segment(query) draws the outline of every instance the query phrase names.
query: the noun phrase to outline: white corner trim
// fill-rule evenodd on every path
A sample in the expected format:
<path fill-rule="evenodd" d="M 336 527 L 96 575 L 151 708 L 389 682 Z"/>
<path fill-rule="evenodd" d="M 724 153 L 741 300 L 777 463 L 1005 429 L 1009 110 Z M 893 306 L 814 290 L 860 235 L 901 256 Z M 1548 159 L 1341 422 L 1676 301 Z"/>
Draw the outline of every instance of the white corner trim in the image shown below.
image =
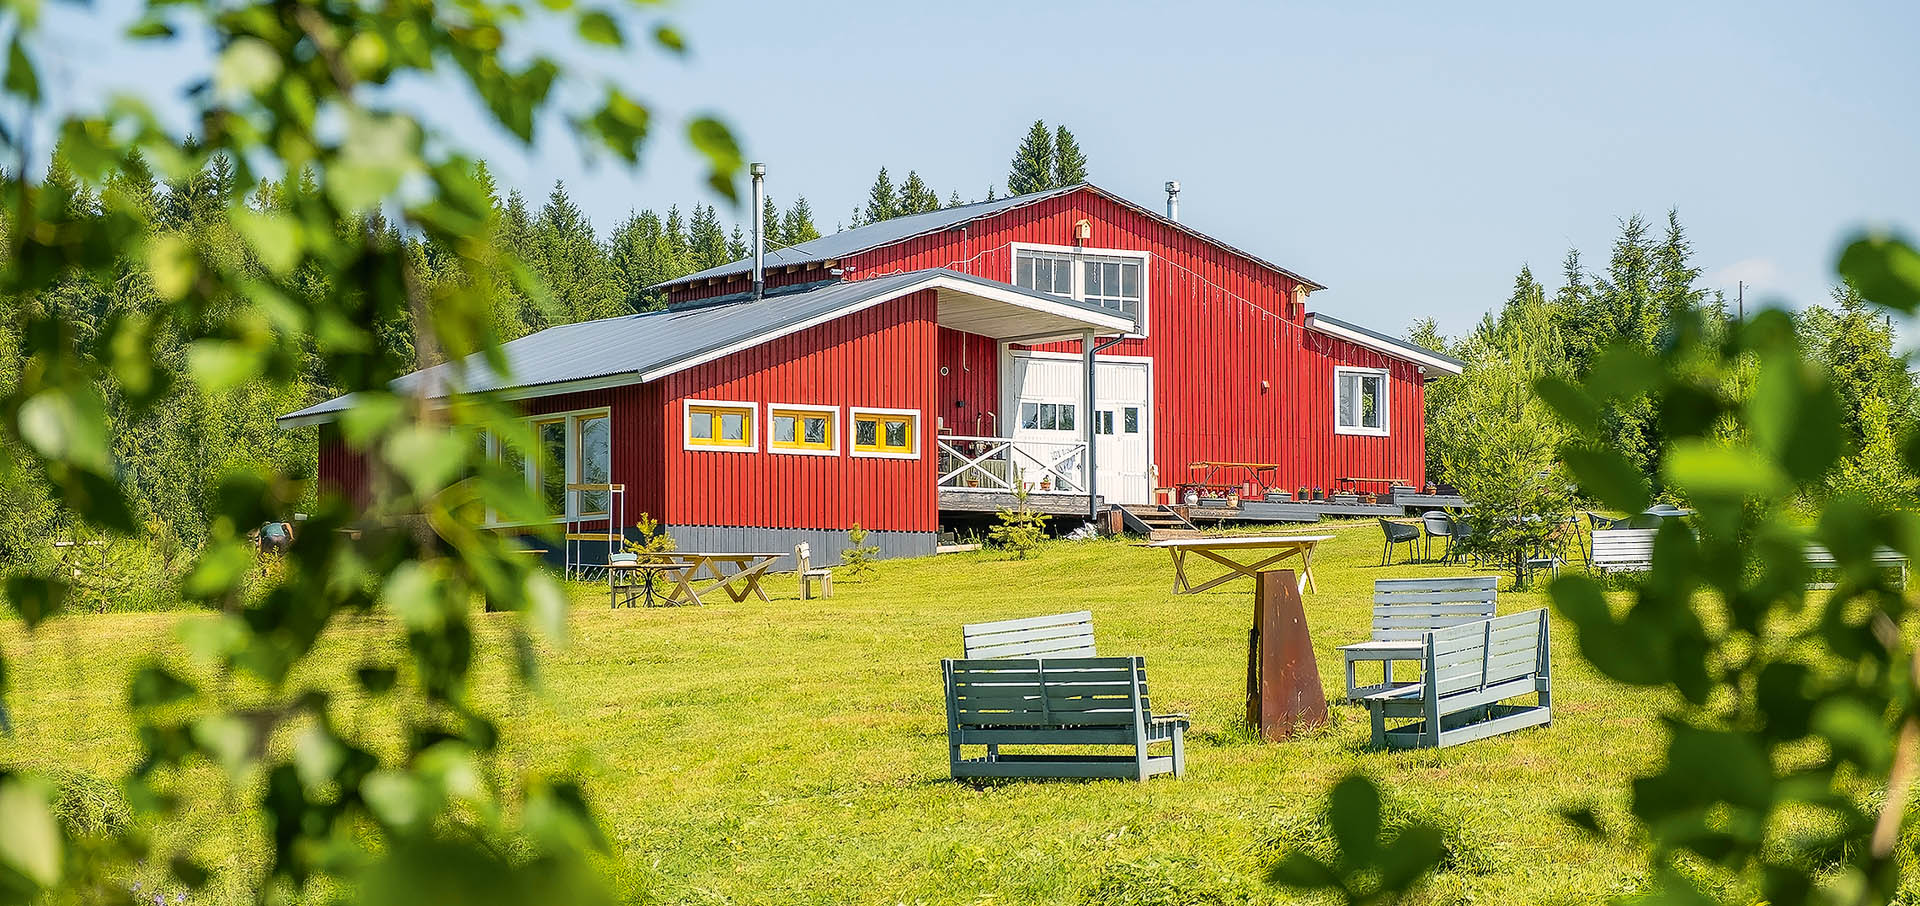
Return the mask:
<path fill-rule="evenodd" d="M 753 402 L 726 400 L 684 398 L 682 402 L 682 437 L 684 450 L 698 452 L 750 453 L 759 451 L 762 427 L 759 423 L 759 405 Z M 690 427 L 691 410 L 694 406 L 745 409 L 749 416 L 749 444 L 742 446 L 722 444 L 696 444 L 692 442 Z"/>
<path fill-rule="evenodd" d="M 1392 410 L 1391 405 L 1391 375 L 1387 369 L 1352 366 L 1336 366 L 1334 370 L 1335 383 L 1333 398 L 1334 431 L 1336 435 L 1383 437 L 1390 436 Z M 1380 390 L 1381 428 L 1371 428 L 1356 426 L 1343 426 L 1340 421 L 1340 380 L 1346 374 L 1356 374 L 1380 377 Z"/>
<path fill-rule="evenodd" d="M 839 406 L 812 404 L 767 403 L 765 424 L 766 448 L 769 453 L 786 455 L 835 456 L 840 455 L 840 438 L 842 434 L 842 419 Z M 813 413 L 830 415 L 830 449 L 783 447 L 777 444 L 772 435 L 775 412 Z"/>
<path fill-rule="evenodd" d="M 1378 352 L 1454 375 L 1464 373 L 1461 365 L 1425 353 L 1412 346 L 1386 342 L 1378 338 L 1318 319 L 1312 312 L 1307 314 L 1305 325 L 1308 329 L 1339 338 Z"/>
<path fill-rule="evenodd" d="M 850 457 L 863 458 L 913 460 L 920 459 L 925 437 L 923 433 L 924 421 L 921 410 L 863 406 L 848 406 L 848 448 Z M 903 453 L 884 451 L 864 451 L 857 448 L 853 440 L 854 423 L 862 416 L 909 416 L 913 418 L 913 453 Z"/>

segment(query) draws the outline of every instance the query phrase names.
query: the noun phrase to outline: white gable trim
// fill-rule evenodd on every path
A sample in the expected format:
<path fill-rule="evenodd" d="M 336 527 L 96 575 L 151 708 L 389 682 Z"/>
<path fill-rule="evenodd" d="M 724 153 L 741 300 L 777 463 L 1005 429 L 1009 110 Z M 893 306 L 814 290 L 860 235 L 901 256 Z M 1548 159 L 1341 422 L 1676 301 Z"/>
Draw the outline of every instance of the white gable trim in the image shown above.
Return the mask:
<path fill-rule="evenodd" d="M 887 302 L 909 294 L 929 289 L 960 292 L 1034 311 L 1081 322 L 1082 328 L 1113 333 L 1126 333 L 1133 328 L 1132 321 L 1121 316 L 1090 311 L 1078 305 L 1039 298 L 1024 293 L 962 279 L 948 274 L 935 274 L 891 292 L 832 310 L 798 322 L 790 323 L 731 344 L 683 358 L 643 373 L 639 376 L 640 382 L 650 382 Z"/>
<path fill-rule="evenodd" d="M 1415 346 L 1383 340 L 1377 337 L 1322 320 L 1309 313 L 1305 325 L 1308 329 L 1339 338 L 1363 347 L 1449 374 L 1457 375 L 1463 373 L 1463 366 L 1455 362 L 1437 357 Z"/>

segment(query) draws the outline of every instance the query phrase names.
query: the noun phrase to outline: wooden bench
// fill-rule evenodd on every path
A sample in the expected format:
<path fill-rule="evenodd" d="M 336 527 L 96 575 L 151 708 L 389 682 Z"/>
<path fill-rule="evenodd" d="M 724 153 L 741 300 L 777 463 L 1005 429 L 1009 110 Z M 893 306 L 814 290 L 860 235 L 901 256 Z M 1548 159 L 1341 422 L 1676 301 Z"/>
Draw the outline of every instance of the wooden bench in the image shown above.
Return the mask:
<path fill-rule="evenodd" d="M 1386 748 L 1447 747 L 1551 721 L 1550 661 L 1547 612 L 1541 609 L 1433 630 L 1426 634 L 1421 682 L 1371 695 L 1363 699 L 1371 714 L 1373 746 Z M 1537 694 L 1536 705 L 1502 704 L 1507 699 Z M 1417 718 L 1414 723 L 1389 728 L 1388 719 Z"/>
<path fill-rule="evenodd" d="M 810 544 L 803 542 L 795 546 L 796 573 L 799 580 L 802 599 L 807 600 L 815 597 L 830 598 L 833 593 L 831 569 L 813 567 L 811 561 Z"/>
<path fill-rule="evenodd" d="M 1131 777 L 1142 781 L 1158 773 L 1184 774 L 1184 733 L 1188 722 L 1183 716 L 1155 715 L 1150 708 L 1142 657 L 1034 658 L 1030 659 L 944 660 L 951 776 L 955 778 L 1012 777 Z M 1062 747 L 1115 746 L 1130 747 L 1131 753 L 1005 754 L 1002 745 Z M 962 747 L 985 746 L 983 757 L 963 758 Z M 1150 755 L 1149 746 L 1169 742 L 1172 751 L 1162 755 Z"/>
<path fill-rule="evenodd" d="M 1405 684 L 1393 681 L 1394 661 L 1417 661 L 1423 657 L 1425 635 L 1432 630 L 1493 617 L 1496 613 L 1498 576 L 1479 577 L 1391 579 L 1375 580 L 1371 640 L 1341 647 L 1345 662 L 1346 698 L 1349 702 Z M 1381 684 L 1361 687 L 1356 680 L 1356 664 L 1363 661 L 1381 661 L 1383 676 Z"/>
<path fill-rule="evenodd" d="M 1054 615 L 970 624 L 962 626 L 964 658 L 972 660 L 1007 658 L 1045 658 L 1068 657 L 1090 658 L 1096 656 L 1092 619 L 1089 610 Z"/>
<path fill-rule="evenodd" d="M 1877 567 L 1898 571 L 1900 588 L 1906 586 L 1909 562 L 1905 555 L 1893 549 L 1882 546 L 1875 549 L 1871 556 L 1871 562 Z M 1839 569 L 1837 558 L 1823 545 L 1809 542 L 1805 548 L 1807 565 L 1812 570 L 1830 571 Z M 1829 581 L 1815 581 L 1808 584 L 1808 589 L 1833 589 L 1836 583 Z"/>
<path fill-rule="evenodd" d="M 1656 529 L 1595 529 L 1592 533 L 1592 545 L 1588 568 L 1602 573 L 1647 571 L 1651 566 Z"/>

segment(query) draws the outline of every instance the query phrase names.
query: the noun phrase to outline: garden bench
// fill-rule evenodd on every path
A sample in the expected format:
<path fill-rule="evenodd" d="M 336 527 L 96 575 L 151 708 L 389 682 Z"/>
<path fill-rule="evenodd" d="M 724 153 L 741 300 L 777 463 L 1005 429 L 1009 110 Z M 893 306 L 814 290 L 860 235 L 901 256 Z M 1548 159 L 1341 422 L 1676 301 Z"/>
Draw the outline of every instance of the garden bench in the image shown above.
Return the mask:
<path fill-rule="evenodd" d="M 1029 659 L 944 659 L 951 777 L 1131 777 L 1142 781 L 1158 773 L 1184 774 L 1184 715 L 1154 715 L 1150 706 L 1141 656 Z M 1014 745 L 1055 747 L 1130 747 L 1131 753 L 1006 754 L 1000 747 Z M 984 756 L 962 757 L 962 746 L 985 746 Z M 1170 743 L 1169 754 L 1150 755 L 1150 745 Z"/>
<path fill-rule="evenodd" d="M 1371 640 L 1340 647 L 1345 659 L 1346 699 L 1352 701 L 1405 684 L 1393 682 L 1392 663 L 1422 659 L 1425 635 L 1432 630 L 1493 617 L 1496 611 L 1498 577 L 1384 579 L 1375 581 Z M 1356 680 L 1356 663 L 1364 661 L 1380 661 L 1384 675 L 1381 684 L 1361 687 Z"/>
<path fill-rule="evenodd" d="M 1595 529 L 1592 533 L 1592 546 L 1588 568 L 1602 573 L 1647 571 L 1651 567 L 1656 529 Z"/>
<path fill-rule="evenodd" d="M 1905 555 L 1893 549 L 1883 546 L 1875 549 L 1870 560 L 1876 567 L 1898 570 L 1900 586 L 1905 588 L 1909 562 Z M 1805 548 L 1807 566 L 1813 570 L 1837 570 L 1839 565 L 1836 557 L 1823 545 L 1809 542 Z M 1835 583 L 1830 581 L 1817 581 L 1808 583 L 1808 589 L 1830 589 L 1835 587 Z"/>
<path fill-rule="evenodd" d="M 1088 658 L 1097 656 L 1090 610 L 1045 616 L 968 624 L 962 626 L 964 658 L 969 659 L 1076 657 Z"/>
<path fill-rule="evenodd" d="M 1373 694 L 1363 699 L 1371 714 L 1373 746 L 1390 748 L 1447 747 L 1551 721 L 1550 661 L 1547 611 L 1539 609 L 1434 630 L 1426 634 L 1420 683 Z M 1536 694 L 1536 705 L 1502 704 L 1507 699 Z M 1416 722 L 1388 728 L 1388 719 L 1416 718 Z"/>

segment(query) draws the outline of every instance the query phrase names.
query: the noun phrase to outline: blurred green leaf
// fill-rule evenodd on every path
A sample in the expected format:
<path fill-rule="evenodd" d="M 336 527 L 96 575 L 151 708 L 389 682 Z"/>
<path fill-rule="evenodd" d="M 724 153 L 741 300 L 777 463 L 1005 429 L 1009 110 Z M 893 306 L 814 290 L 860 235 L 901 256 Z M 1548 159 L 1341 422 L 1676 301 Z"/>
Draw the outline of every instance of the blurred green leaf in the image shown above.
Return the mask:
<path fill-rule="evenodd" d="M 1900 235 L 1868 234 L 1857 238 L 1847 244 L 1838 261 L 1839 274 L 1871 302 L 1912 315 L 1920 306 L 1920 253 Z"/>
<path fill-rule="evenodd" d="M 8 599 L 20 616 L 29 631 L 63 610 L 70 593 L 69 584 L 58 579 L 21 574 L 8 577 L 5 584 Z"/>
<path fill-rule="evenodd" d="M 20 435 L 41 455 L 48 459 L 64 462 L 98 475 L 109 475 L 112 470 L 110 449 L 106 434 L 107 421 L 104 406 L 92 387 L 63 387 L 43 391 L 34 395 L 21 404 L 17 418 Z"/>
<path fill-rule="evenodd" d="M 15 776 L 0 777 L 0 830 L 0 863 L 41 888 L 51 888 L 59 882 L 64 848 L 63 839 L 53 812 L 51 800 L 43 785 Z"/>
<path fill-rule="evenodd" d="M 8 62 L 3 84 L 6 91 L 35 104 L 41 99 L 38 76 L 32 63 L 27 55 L 23 41 L 27 30 L 16 27 L 9 45 Z"/>
<path fill-rule="evenodd" d="M 156 666 L 147 666 L 136 672 L 130 684 L 129 703 L 136 708 L 155 707 L 175 703 L 193 695 L 196 690 L 192 685 L 166 669 Z"/>
<path fill-rule="evenodd" d="M 1605 505 L 1619 512 L 1638 513 L 1648 506 L 1651 496 L 1651 487 L 1644 473 L 1618 452 L 1609 448 L 1574 445 L 1564 448 L 1560 454 L 1583 490 Z"/>
<path fill-rule="evenodd" d="M 687 47 L 684 38 L 676 29 L 666 25 L 657 26 L 654 32 L 655 43 L 662 48 L 677 54 L 685 54 Z"/>
<path fill-rule="evenodd" d="M 1750 448 L 1729 446 L 1707 440 L 1687 440 L 1675 444 L 1666 461 L 1665 479 L 1694 497 L 1754 498 L 1777 496 L 1787 491 L 1791 485 L 1786 475 L 1772 462 Z"/>
<path fill-rule="evenodd" d="M 1340 849 L 1342 865 L 1363 866 L 1374 858 L 1379 843 L 1380 823 L 1380 796 L 1373 782 L 1364 776 L 1351 775 L 1339 781 L 1330 792 L 1328 811 L 1329 823 Z"/>
<path fill-rule="evenodd" d="M 580 14 L 578 21 L 578 31 L 581 38 L 589 43 L 616 47 L 623 44 L 623 38 L 618 24 L 611 15 L 601 10 L 588 10 Z"/>
<path fill-rule="evenodd" d="M 705 156 L 709 164 L 708 184 L 717 192 L 730 200 L 737 202 L 739 198 L 734 179 L 744 163 L 737 143 L 729 129 L 717 119 L 703 116 L 695 119 L 689 124 L 689 138 L 694 147 Z"/>

